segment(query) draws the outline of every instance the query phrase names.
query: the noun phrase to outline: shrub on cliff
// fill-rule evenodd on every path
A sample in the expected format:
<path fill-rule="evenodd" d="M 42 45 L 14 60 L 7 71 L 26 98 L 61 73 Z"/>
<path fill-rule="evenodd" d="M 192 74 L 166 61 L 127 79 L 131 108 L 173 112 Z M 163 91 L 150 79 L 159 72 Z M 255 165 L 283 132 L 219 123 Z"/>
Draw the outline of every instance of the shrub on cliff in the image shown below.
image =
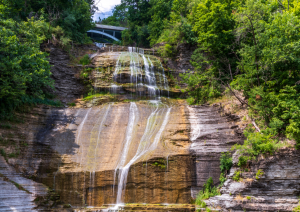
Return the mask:
<path fill-rule="evenodd" d="M 196 198 L 196 199 L 195 203 L 201 207 L 206 207 L 206 205 L 204 201 L 203 200 L 207 199 L 214 196 L 220 195 L 220 193 L 218 189 L 213 185 L 213 181 L 212 177 L 210 177 L 203 186 L 203 188 L 199 193 Z"/>

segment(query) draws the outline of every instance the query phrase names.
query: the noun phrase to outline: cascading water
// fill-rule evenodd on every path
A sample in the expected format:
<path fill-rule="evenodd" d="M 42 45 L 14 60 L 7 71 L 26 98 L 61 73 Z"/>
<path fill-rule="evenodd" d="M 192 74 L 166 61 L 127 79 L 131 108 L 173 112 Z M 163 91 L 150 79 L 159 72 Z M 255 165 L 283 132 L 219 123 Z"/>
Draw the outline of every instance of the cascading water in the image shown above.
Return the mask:
<path fill-rule="evenodd" d="M 125 190 L 126 186 L 128 172 L 130 168 L 131 165 L 136 162 L 140 159 L 147 154 L 148 154 L 155 150 L 161 137 L 163 131 L 168 121 L 171 108 L 169 107 L 159 108 L 159 102 L 153 102 L 155 105 L 155 109 L 151 114 L 148 119 L 145 131 L 140 141 L 138 149 L 136 153 L 132 159 L 122 168 L 120 169 L 119 176 L 118 190 L 117 197 L 117 202 L 116 200 L 117 205 L 124 203 L 124 199 L 122 198 L 124 190 Z M 160 126 L 159 124 L 158 126 L 159 118 L 159 117 L 165 113 L 163 121 Z"/>
<path fill-rule="evenodd" d="M 134 127 L 138 121 L 138 109 L 136 103 L 132 103 L 134 102 L 130 103 L 130 108 L 129 119 L 126 131 L 125 140 L 123 141 L 124 145 L 123 148 L 119 161 L 115 169 L 114 176 L 114 180 L 113 191 L 114 193 L 114 189 L 116 174 L 117 170 L 121 168 L 125 165 L 129 149 L 132 139 L 134 128 Z"/>
<path fill-rule="evenodd" d="M 128 174 L 132 165 L 144 161 L 146 162 L 145 177 L 144 181 L 146 182 L 149 174 L 147 169 L 151 167 L 147 162 L 152 156 L 157 148 L 166 148 L 162 139 L 162 135 L 168 122 L 172 108 L 168 99 L 160 98 L 169 89 L 168 85 L 168 81 L 161 63 L 157 58 L 151 55 L 145 55 L 145 50 L 140 48 L 128 47 L 128 52 L 117 53 L 118 56 L 115 68 L 111 73 L 111 65 L 106 66 L 96 69 L 93 73 L 95 77 L 95 86 L 101 84 L 101 81 L 104 77 L 108 85 L 105 90 L 115 94 L 123 94 L 122 98 L 138 100 L 144 100 L 141 102 L 130 102 L 130 104 L 120 104 L 120 109 L 125 110 L 126 116 L 123 111 L 120 112 L 120 117 L 126 119 L 126 130 L 121 133 L 116 131 L 111 132 L 120 134 L 120 141 L 113 149 L 110 154 L 106 149 L 109 144 L 110 137 L 115 137 L 106 134 L 109 126 L 118 123 L 112 121 L 119 115 L 112 113 L 118 108 L 117 104 L 109 103 L 95 109 L 90 107 L 82 117 L 82 121 L 78 128 L 76 139 L 76 144 L 81 145 L 80 152 L 76 161 L 77 161 L 87 174 L 84 178 L 84 182 L 88 187 L 85 194 L 86 202 L 90 206 L 97 205 L 97 188 L 105 189 L 101 185 L 102 180 L 99 179 L 99 172 L 112 170 L 113 184 L 108 186 L 112 194 L 111 198 L 115 198 L 115 205 L 114 210 L 125 203 L 125 194 Z M 88 145 L 82 146 L 81 139 L 89 139 Z M 96 98 L 90 101 L 96 104 Z M 108 50 L 113 51 L 113 45 L 110 49 Z M 111 159 L 113 156 L 115 164 Z M 114 166 L 108 164 L 113 162 Z M 89 119 L 94 119 L 90 123 Z"/>
<path fill-rule="evenodd" d="M 169 93 L 169 88 L 167 79 L 165 75 L 164 70 L 159 60 L 155 59 L 156 64 L 160 64 L 155 66 L 151 58 L 152 56 L 144 54 L 144 49 L 132 47 L 128 47 L 128 52 L 126 53 L 123 52 L 119 55 L 113 75 L 113 80 L 126 85 L 127 84 L 131 86 L 131 95 L 135 94 L 137 98 L 138 97 L 148 96 L 151 99 L 155 98 L 158 99 L 164 91 L 168 91 L 166 92 Z M 117 93 L 119 89 L 115 89 L 116 85 L 111 83 L 110 91 Z M 121 65 L 127 63 L 129 60 L 129 72 L 125 65 Z M 169 94 L 166 95 L 169 96 Z"/>

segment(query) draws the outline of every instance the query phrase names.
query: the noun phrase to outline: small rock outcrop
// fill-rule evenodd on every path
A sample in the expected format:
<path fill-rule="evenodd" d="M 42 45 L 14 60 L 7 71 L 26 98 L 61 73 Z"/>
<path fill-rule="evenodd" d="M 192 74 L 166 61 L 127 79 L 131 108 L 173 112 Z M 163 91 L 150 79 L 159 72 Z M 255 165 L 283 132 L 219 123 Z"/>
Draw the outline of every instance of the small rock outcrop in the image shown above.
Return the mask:
<path fill-rule="evenodd" d="M 70 66 L 70 58 L 68 53 L 59 48 L 51 47 L 50 50 L 50 63 L 52 66 L 51 71 L 52 75 L 52 79 L 54 79 L 55 83 L 54 88 L 56 89 L 52 92 L 64 103 L 69 103 L 75 99 L 80 98 L 84 91 L 84 85 L 76 75 L 79 75 L 80 70 L 78 70 L 74 67 Z"/>
<path fill-rule="evenodd" d="M 252 212 L 257 211 L 291 211 L 299 204 L 300 184 L 300 161 L 299 150 L 281 150 L 274 155 L 267 158 L 261 158 L 256 162 L 252 164 L 249 170 L 241 172 L 241 179 L 238 183 L 232 179 L 237 167 L 232 168 L 228 179 L 224 184 L 221 190 L 222 195 L 220 196 L 213 197 L 206 201 L 207 205 L 214 208 L 222 208 L 222 211 L 229 212 L 237 212 L 248 211 Z M 238 161 L 234 161 L 236 165 Z"/>

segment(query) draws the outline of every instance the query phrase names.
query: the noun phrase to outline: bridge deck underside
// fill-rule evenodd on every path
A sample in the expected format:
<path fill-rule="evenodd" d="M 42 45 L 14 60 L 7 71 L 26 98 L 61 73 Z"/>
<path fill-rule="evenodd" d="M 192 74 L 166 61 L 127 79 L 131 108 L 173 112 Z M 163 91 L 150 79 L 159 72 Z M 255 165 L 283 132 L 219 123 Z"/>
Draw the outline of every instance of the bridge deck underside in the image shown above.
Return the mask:
<path fill-rule="evenodd" d="M 121 31 L 114 30 L 110 30 L 104 29 L 96 28 L 92 30 L 89 30 L 87 33 L 87 35 L 90 37 L 96 40 L 98 40 L 104 42 L 108 42 L 117 41 L 121 40 Z"/>

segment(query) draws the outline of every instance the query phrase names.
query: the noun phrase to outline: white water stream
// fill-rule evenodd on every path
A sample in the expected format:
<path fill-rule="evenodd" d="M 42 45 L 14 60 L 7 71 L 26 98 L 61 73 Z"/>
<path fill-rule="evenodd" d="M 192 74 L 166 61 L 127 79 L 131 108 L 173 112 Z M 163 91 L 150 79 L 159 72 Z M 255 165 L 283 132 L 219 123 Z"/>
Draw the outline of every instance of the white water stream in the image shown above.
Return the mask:
<path fill-rule="evenodd" d="M 140 48 L 128 47 L 128 53 L 123 52 L 119 55 L 114 72 L 113 77 L 114 81 L 116 81 L 118 77 L 121 84 L 124 81 L 121 79 L 123 70 L 126 70 L 126 65 L 121 64 L 123 63 L 126 64 L 127 60 L 123 61 L 129 56 L 130 65 L 129 63 L 130 75 L 130 84 L 133 84 L 136 92 L 139 96 L 146 94 L 141 94 L 144 86 L 147 90 L 147 96 L 154 97 L 160 97 L 163 89 L 164 90 L 168 91 L 167 95 L 169 96 L 169 91 L 168 81 L 163 69 L 162 65 L 158 59 L 154 60 L 160 65 L 157 68 L 151 60 L 152 56 L 144 55 L 144 50 Z M 116 93 L 119 91 L 111 87 L 111 92 Z M 113 84 L 112 83 L 112 87 L 117 85 Z M 156 68 L 159 69 L 155 71 Z"/>
<path fill-rule="evenodd" d="M 162 133 L 164 130 L 168 122 L 171 109 L 172 108 L 168 107 L 160 108 L 159 102 L 154 102 L 154 103 L 156 107 L 155 109 L 148 118 L 146 128 L 142 137 L 140 141 L 138 149 L 135 155 L 124 167 L 120 168 L 119 169 L 119 177 L 118 188 L 117 199 L 116 203 L 117 203 L 116 207 L 123 204 L 124 202 L 124 198 L 123 198 L 126 186 L 127 178 L 129 170 L 131 165 L 141 159 L 145 155 L 150 153 L 156 149 L 160 140 Z M 159 116 L 163 115 L 165 113 L 163 121 L 161 125 L 159 125 Z M 155 135 L 156 130 L 159 129 L 157 133 Z M 153 137 L 154 135 L 154 139 L 152 139 Z"/>

